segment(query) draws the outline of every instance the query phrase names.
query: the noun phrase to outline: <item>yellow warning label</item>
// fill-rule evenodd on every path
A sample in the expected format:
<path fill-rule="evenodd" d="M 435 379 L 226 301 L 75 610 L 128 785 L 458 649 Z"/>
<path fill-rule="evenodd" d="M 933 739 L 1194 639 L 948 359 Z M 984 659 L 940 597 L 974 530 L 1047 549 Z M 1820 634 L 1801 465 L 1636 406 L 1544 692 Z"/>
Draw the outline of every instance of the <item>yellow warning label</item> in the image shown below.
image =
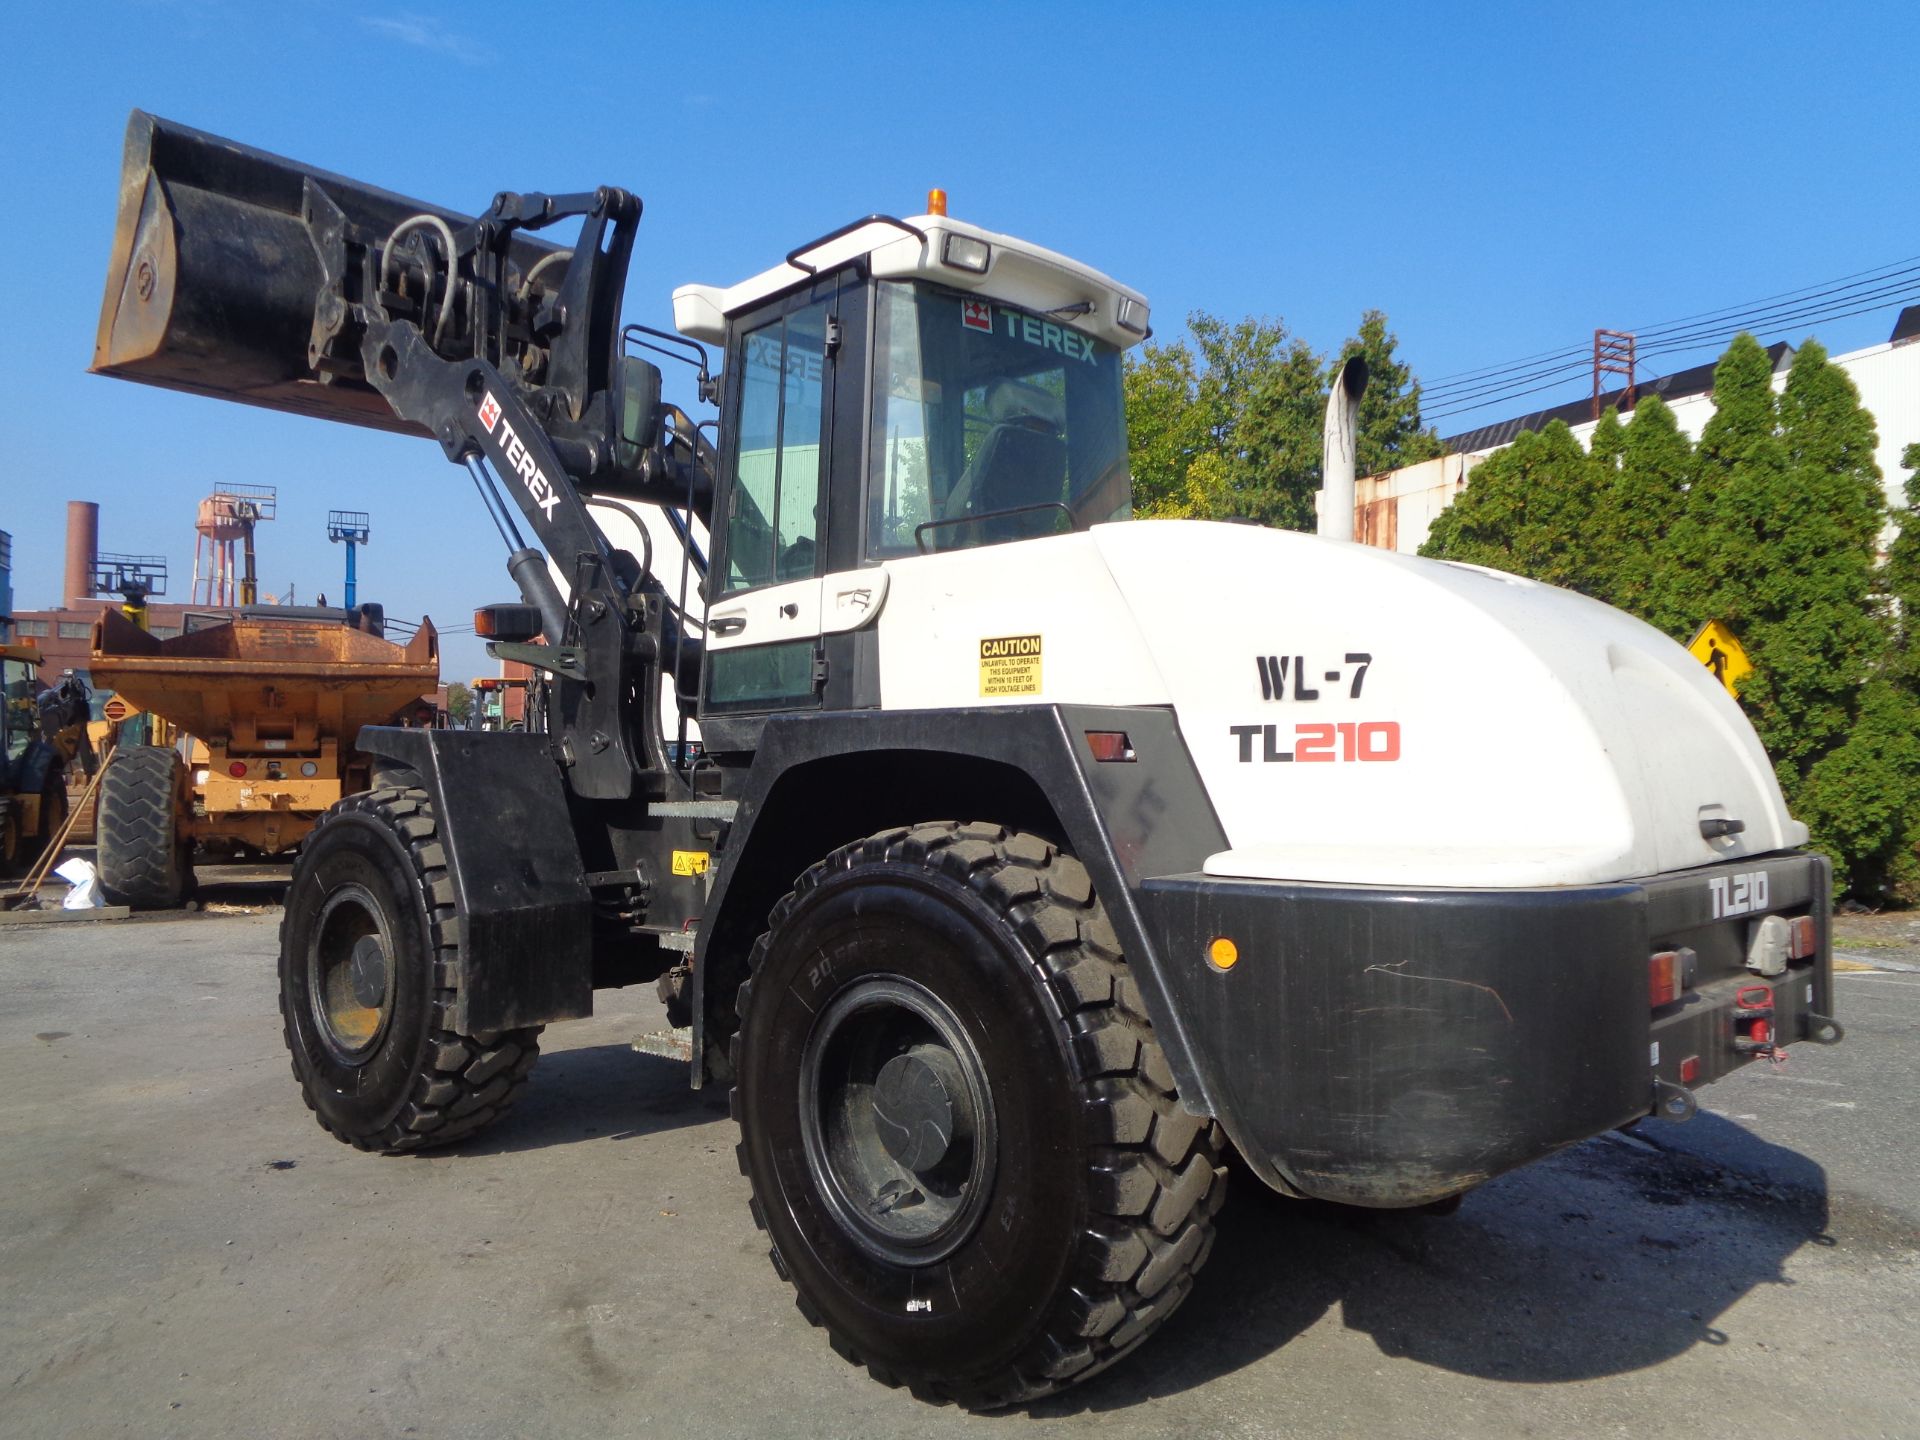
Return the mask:
<path fill-rule="evenodd" d="M 693 876 L 707 873 L 710 863 L 710 852 L 674 850 L 672 854 L 671 870 L 675 876 Z"/>
<path fill-rule="evenodd" d="M 1714 676 L 1729 692 L 1737 697 L 1737 683 L 1754 668 L 1738 640 L 1728 628 L 1716 619 L 1702 626 L 1687 646 L 1690 653 L 1713 672 Z"/>
<path fill-rule="evenodd" d="M 980 640 L 980 696 L 997 697 L 1036 694 L 1042 690 L 1042 636 L 1025 635 Z"/>

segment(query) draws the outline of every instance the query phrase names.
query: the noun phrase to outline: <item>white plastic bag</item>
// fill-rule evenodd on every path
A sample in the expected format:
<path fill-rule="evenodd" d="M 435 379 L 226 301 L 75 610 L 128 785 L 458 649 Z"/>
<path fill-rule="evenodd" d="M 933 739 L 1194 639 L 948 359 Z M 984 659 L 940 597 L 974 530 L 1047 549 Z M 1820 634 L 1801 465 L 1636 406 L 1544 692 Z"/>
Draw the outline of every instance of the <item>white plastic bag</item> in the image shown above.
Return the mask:
<path fill-rule="evenodd" d="M 103 907 L 104 901 L 99 891 L 97 872 L 91 862 L 75 857 L 64 862 L 55 869 L 54 873 L 68 882 L 70 888 L 62 903 L 62 908 L 71 910 Z"/>

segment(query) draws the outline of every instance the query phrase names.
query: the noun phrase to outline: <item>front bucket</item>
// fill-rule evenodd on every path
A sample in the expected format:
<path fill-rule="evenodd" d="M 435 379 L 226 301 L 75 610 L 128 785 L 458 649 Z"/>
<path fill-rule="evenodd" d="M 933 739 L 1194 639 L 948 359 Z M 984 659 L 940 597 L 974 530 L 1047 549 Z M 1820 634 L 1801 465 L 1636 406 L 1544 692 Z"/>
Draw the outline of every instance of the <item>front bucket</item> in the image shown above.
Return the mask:
<path fill-rule="evenodd" d="M 396 416 L 382 397 L 349 370 L 323 379 L 310 359 L 316 311 L 326 283 L 305 213 L 309 182 L 323 189 L 352 227 L 379 241 L 408 216 L 432 213 L 457 231 L 472 218 L 326 172 L 135 110 L 129 119 L 114 240 L 91 370 L 97 373 L 353 424 L 407 433 L 424 433 Z M 515 259 L 531 260 L 553 248 L 516 237 Z"/>

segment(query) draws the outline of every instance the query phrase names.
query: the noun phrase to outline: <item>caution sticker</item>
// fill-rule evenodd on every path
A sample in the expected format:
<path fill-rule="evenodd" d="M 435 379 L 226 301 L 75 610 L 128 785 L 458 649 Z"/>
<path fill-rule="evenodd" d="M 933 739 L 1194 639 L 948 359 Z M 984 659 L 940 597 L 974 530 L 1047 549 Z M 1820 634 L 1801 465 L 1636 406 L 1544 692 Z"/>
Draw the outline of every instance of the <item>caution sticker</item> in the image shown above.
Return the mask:
<path fill-rule="evenodd" d="M 1042 637 L 1038 634 L 982 639 L 979 652 L 980 692 L 981 697 L 1001 697 L 1036 694 L 1042 690 Z"/>
<path fill-rule="evenodd" d="M 710 865 L 710 852 L 673 850 L 672 854 L 671 869 L 674 876 L 693 876 L 707 873 Z"/>

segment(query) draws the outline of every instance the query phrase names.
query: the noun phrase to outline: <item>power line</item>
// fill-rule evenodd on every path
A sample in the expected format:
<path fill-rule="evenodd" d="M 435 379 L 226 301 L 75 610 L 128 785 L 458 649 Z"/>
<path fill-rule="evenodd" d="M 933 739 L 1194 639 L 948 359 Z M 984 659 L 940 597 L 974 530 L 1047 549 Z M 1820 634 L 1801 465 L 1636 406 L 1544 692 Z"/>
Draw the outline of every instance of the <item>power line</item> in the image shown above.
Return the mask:
<path fill-rule="evenodd" d="M 1639 335 L 1645 341 L 1638 350 L 1642 358 L 1709 348 L 1744 331 L 1806 325 L 1857 316 L 1920 301 L 1920 271 L 1902 272 L 1895 283 L 1874 288 L 1842 287 L 1813 294 L 1802 291 L 1803 301 L 1743 312 L 1704 312 L 1729 317 L 1718 324 L 1679 329 L 1679 322 Z M 1432 392 L 1422 386 L 1423 414 L 1431 420 L 1465 413 L 1556 388 L 1590 367 L 1590 357 L 1540 365 L 1502 380 L 1491 380 L 1477 385 L 1459 384 Z M 1428 412 L 1424 408 L 1430 394 L 1442 408 Z M 1556 353 L 1587 356 L 1585 349 Z M 1815 304 L 1803 303 L 1821 296 L 1832 297 Z"/>
<path fill-rule="evenodd" d="M 1829 300 L 1838 305 L 1857 302 L 1866 294 L 1893 294 L 1909 276 L 1920 275 L 1920 254 L 1901 259 L 1761 298 L 1635 328 L 1636 335 L 1649 340 L 1673 339 L 1693 325 L 1692 334 L 1733 334 L 1760 324 L 1790 324 L 1812 319 L 1842 319 L 1836 315 L 1806 311 L 1809 301 Z M 1517 394 L 1536 394 L 1539 386 L 1525 387 L 1544 376 L 1583 369 L 1575 362 L 1589 352 L 1585 345 L 1543 350 L 1526 357 L 1439 376 L 1421 388 L 1423 395 L 1449 401 L 1475 396 L 1492 396 L 1504 387 Z M 1778 311 L 1805 311 L 1796 316 Z M 1717 323 L 1711 328 L 1701 328 L 1701 323 Z"/>
<path fill-rule="evenodd" d="M 1718 323 L 1688 327 L 1680 321 L 1633 331 L 1641 344 L 1698 336 L 1735 334 L 1740 330 L 1801 323 L 1811 319 L 1830 318 L 1829 310 L 1879 297 L 1890 306 L 1920 284 L 1920 265 L 1878 275 L 1874 280 L 1821 290 L 1810 288 L 1799 299 L 1738 309 L 1702 313 Z M 1545 359 L 1532 367 L 1518 362 L 1504 370 L 1493 370 L 1479 380 L 1423 385 L 1422 394 L 1443 402 L 1494 392 L 1505 385 L 1519 385 L 1554 373 L 1577 372 L 1590 351 L 1585 345 L 1554 352 L 1543 352 Z M 1506 374 L 1506 381 L 1494 378 Z"/>

